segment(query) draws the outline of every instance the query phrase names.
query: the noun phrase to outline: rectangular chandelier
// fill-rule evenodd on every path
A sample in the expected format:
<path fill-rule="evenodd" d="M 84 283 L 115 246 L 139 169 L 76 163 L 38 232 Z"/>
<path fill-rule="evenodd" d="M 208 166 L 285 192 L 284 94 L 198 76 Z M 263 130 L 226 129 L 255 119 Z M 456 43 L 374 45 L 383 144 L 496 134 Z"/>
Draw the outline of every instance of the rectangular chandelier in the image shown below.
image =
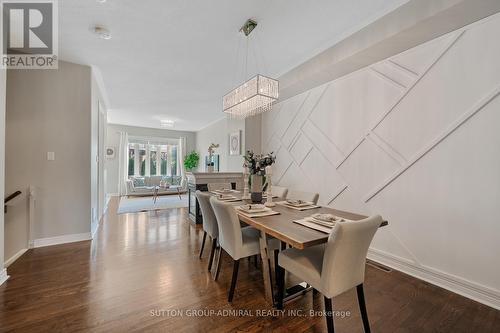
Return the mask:
<path fill-rule="evenodd" d="M 227 94 L 223 98 L 223 111 L 228 114 L 231 118 L 244 118 L 258 114 L 272 109 L 272 103 L 278 99 L 279 86 L 279 82 L 276 80 L 259 74 L 239 86 Z"/>

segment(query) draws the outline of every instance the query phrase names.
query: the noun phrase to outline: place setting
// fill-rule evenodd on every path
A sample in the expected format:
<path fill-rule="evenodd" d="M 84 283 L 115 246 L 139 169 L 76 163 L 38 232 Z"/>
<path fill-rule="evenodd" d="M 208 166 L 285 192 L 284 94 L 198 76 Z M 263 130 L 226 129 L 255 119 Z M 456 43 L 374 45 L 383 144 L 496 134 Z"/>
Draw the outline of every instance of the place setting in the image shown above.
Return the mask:
<path fill-rule="evenodd" d="M 329 234 L 335 225 L 338 223 L 346 222 L 352 220 L 345 219 L 341 217 L 336 216 L 332 214 L 324 213 L 317 213 L 299 220 L 293 220 L 293 222 L 315 230 L 325 233 Z"/>
<path fill-rule="evenodd" d="M 247 217 L 253 218 L 258 217 L 262 217 L 275 215 L 279 215 L 280 213 L 276 211 L 273 211 L 271 208 L 267 207 L 263 204 L 246 204 L 244 205 L 240 205 L 235 207 L 235 208 L 238 212 L 239 213 Z"/>
<path fill-rule="evenodd" d="M 210 193 L 218 195 L 223 194 L 223 195 L 226 194 L 226 195 L 232 193 L 239 193 L 241 192 L 236 190 L 230 189 L 223 189 L 225 188 L 217 190 L 210 191 Z"/>
<path fill-rule="evenodd" d="M 312 202 L 301 200 L 287 199 L 287 200 L 276 202 L 276 204 L 292 209 L 300 211 L 303 211 L 313 209 L 320 208 L 321 206 L 316 205 Z"/>
<path fill-rule="evenodd" d="M 230 194 L 217 194 L 215 195 L 218 200 L 226 202 L 233 202 L 242 201 L 242 199 Z"/>

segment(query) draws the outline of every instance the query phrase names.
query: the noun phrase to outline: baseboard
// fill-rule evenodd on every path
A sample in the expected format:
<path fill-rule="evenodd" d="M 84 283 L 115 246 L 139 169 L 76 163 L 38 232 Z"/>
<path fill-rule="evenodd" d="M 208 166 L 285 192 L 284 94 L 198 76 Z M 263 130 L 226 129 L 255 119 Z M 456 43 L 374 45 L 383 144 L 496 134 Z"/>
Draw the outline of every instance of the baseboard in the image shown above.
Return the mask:
<path fill-rule="evenodd" d="M 47 246 L 62 244 L 76 242 L 80 241 L 91 240 L 92 236 L 90 232 L 86 233 L 74 234 L 72 234 L 53 237 L 36 239 L 34 241 L 34 248 L 37 248 Z"/>
<path fill-rule="evenodd" d="M 4 263 L 4 267 L 6 268 L 8 267 L 20 257 L 29 249 L 26 248 L 24 249 L 22 249 L 15 254 L 7 260 Z"/>
<path fill-rule="evenodd" d="M 1 285 L 10 277 L 7 275 L 7 271 L 5 267 L 4 269 L 0 271 L 0 285 Z"/>
<path fill-rule="evenodd" d="M 369 259 L 407 274 L 435 285 L 476 301 L 494 308 L 500 310 L 500 291 L 475 283 L 453 275 L 449 274 L 424 266 L 414 264 L 414 263 L 380 250 L 373 249 L 369 249 L 368 258 Z"/>

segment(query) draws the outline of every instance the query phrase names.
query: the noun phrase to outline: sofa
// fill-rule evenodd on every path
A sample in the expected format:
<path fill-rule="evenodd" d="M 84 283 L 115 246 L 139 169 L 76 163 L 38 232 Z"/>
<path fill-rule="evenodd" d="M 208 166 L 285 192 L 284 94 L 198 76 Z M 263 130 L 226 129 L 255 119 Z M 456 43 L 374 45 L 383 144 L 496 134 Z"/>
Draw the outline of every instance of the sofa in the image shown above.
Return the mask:
<path fill-rule="evenodd" d="M 186 192 L 186 180 L 179 176 L 135 176 L 130 178 L 126 181 L 127 187 L 127 196 L 152 196 L 154 192 L 156 186 L 160 186 L 160 184 L 166 184 L 169 186 L 161 186 L 158 190 L 158 195 L 175 194 L 179 195 Z"/>

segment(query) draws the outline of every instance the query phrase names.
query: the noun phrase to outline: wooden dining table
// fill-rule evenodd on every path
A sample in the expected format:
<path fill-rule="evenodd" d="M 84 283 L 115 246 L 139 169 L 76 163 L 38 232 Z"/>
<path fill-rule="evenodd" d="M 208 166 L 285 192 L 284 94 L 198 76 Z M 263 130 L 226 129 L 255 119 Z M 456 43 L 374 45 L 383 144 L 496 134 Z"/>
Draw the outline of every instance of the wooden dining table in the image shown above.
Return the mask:
<path fill-rule="evenodd" d="M 320 207 L 301 211 L 276 203 L 286 199 L 281 198 L 273 198 L 275 206 L 270 208 L 280 214 L 261 217 L 250 217 L 236 209 L 240 220 L 260 231 L 260 247 L 262 262 L 262 269 L 265 291 L 265 296 L 266 300 L 269 304 L 274 305 L 274 301 L 272 277 L 272 267 L 271 262 L 272 254 L 268 249 L 268 239 L 270 235 L 283 243 L 298 249 L 304 249 L 316 245 L 328 242 L 329 234 L 304 226 L 292 221 L 303 219 L 317 213 L 328 213 L 346 219 L 356 221 L 367 218 L 367 216 L 362 215 L 326 207 Z M 250 201 L 241 199 L 243 201 L 231 202 L 235 205 L 238 205 L 250 203 Z M 234 192 L 230 194 L 238 198 L 242 198 L 241 192 Z M 383 220 L 381 227 L 388 225 L 388 221 Z"/>

